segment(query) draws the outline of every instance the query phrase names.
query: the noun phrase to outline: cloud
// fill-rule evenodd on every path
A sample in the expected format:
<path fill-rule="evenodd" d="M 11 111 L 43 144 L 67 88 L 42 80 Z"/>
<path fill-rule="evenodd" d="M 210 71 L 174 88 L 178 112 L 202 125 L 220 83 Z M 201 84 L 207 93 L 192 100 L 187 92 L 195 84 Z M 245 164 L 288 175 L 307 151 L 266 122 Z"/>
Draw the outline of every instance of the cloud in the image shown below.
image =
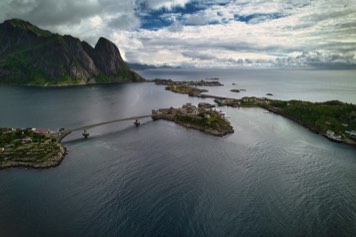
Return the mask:
<path fill-rule="evenodd" d="M 190 1 L 188 0 L 146 0 L 142 1 L 139 1 L 141 4 L 148 8 L 153 9 L 158 9 L 162 8 L 171 9 L 174 7 L 183 7 Z"/>
<path fill-rule="evenodd" d="M 311 67 L 354 67 L 356 63 L 356 7 L 355 0 L 326 1 L 284 0 L 256 0 L 252 1 L 242 0 L 170 0 L 127 0 L 123 1 L 111 0 L 90 0 L 85 2 L 77 0 L 1 0 L 0 5 L 0 21 L 10 18 L 22 18 L 47 29 L 63 34 L 70 34 L 94 44 L 100 36 L 107 37 L 117 44 L 126 60 L 148 64 L 191 65 L 203 67 L 216 66 Z"/>
<path fill-rule="evenodd" d="M 9 2 L 10 9 L 4 14 L 6 18 L 14 17 L 18 18 L 22 18 L 30 21 L 36 24 L 45 25 L 53 25 L 67 23 L 79 23 L 84 18 L 89 17 L 95 14 L 99 8 L 99 2 L 95 1 L 81 1 L 63 0 L 59 1 L 55 0 L 14 0 Z"/>
<path fill-rule="evenodd" d="M 111 29 L 128 30 L 136 29 L 139 27 L 140 23 L 136 16 L 134 14 L 130 13 L 120 13 L 113 17 L 112 18 L 108 23 L 108 27 L 113 28 Z"/>
<path fill-rule="evenodd" d="M 223 14 L 219 13 L 220 12 L 216 9 L 211 9 L 209 8 L 202 11 L 196 12 L 198 13 L 188 15 L 184 17 L 184 24 L 191 25 L 204 25 L 213 23 L 217 23 L 222 22 Z"/>

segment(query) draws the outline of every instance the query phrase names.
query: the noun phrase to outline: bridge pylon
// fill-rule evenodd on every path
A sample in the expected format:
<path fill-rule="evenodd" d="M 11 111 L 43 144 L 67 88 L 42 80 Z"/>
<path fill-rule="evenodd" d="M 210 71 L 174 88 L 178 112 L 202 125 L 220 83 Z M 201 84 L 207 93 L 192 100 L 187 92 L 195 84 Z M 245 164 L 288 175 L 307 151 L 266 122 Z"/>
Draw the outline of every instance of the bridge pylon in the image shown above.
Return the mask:
<path fill-rule="evenodd" d="M 88 130 L 84 130 L 82 134 L 86 140 L 88 138 L 89 134 L 87 131 Z"/>

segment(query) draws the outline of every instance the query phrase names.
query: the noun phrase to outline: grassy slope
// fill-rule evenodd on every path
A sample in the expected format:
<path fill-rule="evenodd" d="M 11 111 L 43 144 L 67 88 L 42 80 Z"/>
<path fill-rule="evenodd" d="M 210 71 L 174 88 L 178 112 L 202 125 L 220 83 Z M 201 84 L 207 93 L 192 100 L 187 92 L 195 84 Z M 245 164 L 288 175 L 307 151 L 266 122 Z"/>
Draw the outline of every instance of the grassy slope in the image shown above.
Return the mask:
<path fill-rule="evenodd" d="M 292 100 L 294 101 L 272 101 L 270 105 L 280 109 L 282 114 L 300 121 L 304 124 L 309 126 L 319 131 L 324 133 L 328 130 L 332 130 L 341 135 L 345 138 L 350 138 L 345 132 L 345 130 L 356 130 L 356 106 L 352 104 L 343 103 L 338 101 L 332 101 L 320 103 L 316 103 L 300 101 Z"/>

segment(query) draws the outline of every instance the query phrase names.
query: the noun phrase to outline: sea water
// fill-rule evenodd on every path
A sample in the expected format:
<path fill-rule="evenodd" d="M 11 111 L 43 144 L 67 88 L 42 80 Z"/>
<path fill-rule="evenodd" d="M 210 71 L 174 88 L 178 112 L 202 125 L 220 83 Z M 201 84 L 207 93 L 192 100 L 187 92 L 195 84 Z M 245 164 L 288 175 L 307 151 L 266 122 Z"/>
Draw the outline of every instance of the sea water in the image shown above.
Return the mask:
<path fill-rule="evenodd" d="M 63 141 L 69 152 L 62 164 L 55 168 L 40 170 L 13 168 L 0 171 L 0 236 L 354 236 L 356 229 L 356 148 L 345 145 L 334 143 L 282 117 L 257 108 L 236 108 L 218 108 L 223 110 L 234 127 L 235 133 L 222 138 L 185 128 L 170 122 L 144 119 L 137 129 L 131 121 L 107 125 L 89 130 L 91 136 L 85 141 L 80 132 L 73 133 Z M 52 88 L 0 87 L 0 127 L 72 128 L 119 118 L 150 114 L 152 109 L 181 105 L 188 102 L 195 105 L 204 100 L 173 93 L 151 83 L 114 85 L 95 85 L 82 87 Z M 263 96 L 267 93 L 273 93 L 275 99 L 297 99 L 314 101 L 337 100 L 356 103 L 356 82 L 353 71 L 194 70 L 153 70 L 140 73 L 147 78 L 171 78 L 177 80 L 200 80 L 209 77 L 219 77 L 224 86 L 210 89 L 208 93 L 239 98 L 246 96 Z M 244 88 L 246 92 L 236 93 L 229 92 L 233 88 Z"/>

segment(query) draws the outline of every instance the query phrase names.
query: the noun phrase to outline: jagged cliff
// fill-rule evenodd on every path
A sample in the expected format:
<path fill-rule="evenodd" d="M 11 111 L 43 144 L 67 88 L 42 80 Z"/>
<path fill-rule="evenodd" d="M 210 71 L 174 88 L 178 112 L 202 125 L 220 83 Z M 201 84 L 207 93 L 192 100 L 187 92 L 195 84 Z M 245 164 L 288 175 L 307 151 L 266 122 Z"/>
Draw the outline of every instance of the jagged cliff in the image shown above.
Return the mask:
<path fill-rule="evenodd" d="M 14 19 L 8 20 L 0 24 L 0 83 L 7 84 L 49 86 L 78 85 L 79 84 L 142 81 L 142 77 L 130 70 L 129 66 L 124 62 L 116 45 L 105 38 L 100 38 L 94 48 L 87 43 L 71 36 L 67 35 L 63 36 L 43 30 L 23 20 Z"/>

